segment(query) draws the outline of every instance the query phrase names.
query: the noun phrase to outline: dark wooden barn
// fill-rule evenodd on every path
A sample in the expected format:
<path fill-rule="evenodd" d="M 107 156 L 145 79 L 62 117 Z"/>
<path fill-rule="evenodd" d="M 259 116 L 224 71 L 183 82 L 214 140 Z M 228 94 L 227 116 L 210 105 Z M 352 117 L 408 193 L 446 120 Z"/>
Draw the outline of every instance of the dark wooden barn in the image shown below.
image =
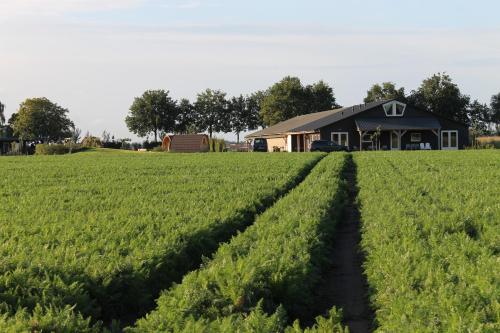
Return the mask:
<path fill-rule="evenodd" d="M 443 117 L 428 111 L 417 109 L 396 100 L 379 101 L 299 116 L 282 122 L 246 136 L 247 141 L 257 138 L 266 138 L 268 142 L 268 148 L 270 152 L 278 148 L 287 151 L 308 151 L 313 140 L 329 140 L 348 147 L 352 150 L 412 150 L 421 149 L 444 150 L 462 149 L 469 144 L 468 131 L 467 125 Z"/>

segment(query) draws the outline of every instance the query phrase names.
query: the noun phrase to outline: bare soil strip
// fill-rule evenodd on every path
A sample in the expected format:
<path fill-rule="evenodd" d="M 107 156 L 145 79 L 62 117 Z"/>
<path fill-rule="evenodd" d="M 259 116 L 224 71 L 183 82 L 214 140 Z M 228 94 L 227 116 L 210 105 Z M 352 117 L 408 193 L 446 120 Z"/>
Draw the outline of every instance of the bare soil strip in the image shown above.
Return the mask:
<path fill-rule="evenodd" d="M 348 195 L 341 222 L 337 226 L 332 246 L 331 263 L 325 270 L 323 279 L 315 294 L 317 301 L 314 311 L 316 315 L 324 314 L 334 306 L 343 311 L 343 322 L 349 329 L 351 333 L 358 333 L 371 332 L 373 328 L 373 312 L 369 305 L 367 280 L 363 273 L 362 265 L 364 258 L 360 246 L 361 235 L 360 230 L 360 214 L 356 200 L 358 192 L 356 174 L 356 165 L 349 155 L 344 173 L 348 189 Z M 312 318 L 308 318 L 304 323 L 312 322 Z"/>

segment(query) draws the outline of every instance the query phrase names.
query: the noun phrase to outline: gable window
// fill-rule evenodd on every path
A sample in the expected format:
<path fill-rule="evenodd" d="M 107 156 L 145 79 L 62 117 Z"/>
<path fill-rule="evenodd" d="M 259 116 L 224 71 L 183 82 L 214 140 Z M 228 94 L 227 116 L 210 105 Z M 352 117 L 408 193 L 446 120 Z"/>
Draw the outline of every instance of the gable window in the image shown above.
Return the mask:
<path fill-rule="evenodd" d="M 332 132 L 331 135 L 331 141 L 332 141 L 340 145 L 347 146 L 348 146 L 348 132 Z"/>
<path fill-rule="evenodd" d="M 406 104 L 397 101 L 393 101 L 383 105 L 383 106 L 386 116 L 403 116 L 406 108 Z"/>
<path fill-rule="evenodd" d="M 411 138 L 411 142 L 421 142 L 421 133 L 411 133 L 410 140 Z"/>
<path fill-rule="evenodd" d="M 458 131 L 456 130 L 443 130 L 445 131 L 441 131 L 441 145 L 443 150 L 453 150 L 458 149 Z"/>

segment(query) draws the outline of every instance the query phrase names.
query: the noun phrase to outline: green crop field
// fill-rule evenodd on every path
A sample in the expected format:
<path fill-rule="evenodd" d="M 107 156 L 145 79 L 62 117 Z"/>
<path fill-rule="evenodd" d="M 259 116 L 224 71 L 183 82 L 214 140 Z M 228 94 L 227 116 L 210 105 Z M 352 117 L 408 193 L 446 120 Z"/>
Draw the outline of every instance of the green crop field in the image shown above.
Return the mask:
<path fill-rule="evenodd" d="M 0 243 L 0 332 L 251 332 L 347 332 L 341 309 L 332 305 L 328 313 L 314 313 L 318 287 L 325 283 L 325 266 L 336 268 L 331 245 L 343 234 L 335 231 L 355 201 L 361 223 L 361 247 L 365 255 L 363 267 L 368 286 L 369 302 L 374 312 L 374 330 L 381 332 L 500 332 L 500 153 L 494 150 L 466 151 L 375 152 L 318 154 L 312 153 L 226 153 L 208 154 L 122 153 L 111 150 L 100 150 L 63 156 L 0 157 Z M 345 171 L 349 168 L 355 176 L 348 179 Z M 305 318 L 313 326 L 303 327 Z"/>
<path fill-rule="evenodd" d="M 492 150 L 486 151 L 476 151 L 357 154 L 359 196 L 363 228 L 363 248 L 367 255 L 365 266 L 376 315 L 377 326 L 381 332 L 392 332 L 401 331 L 402 327 L 408 332 L 500 332 L 500 152 Z"/>
<path fill-rule="evenodd" d="M 304 177 L 322 155 L 318 154 L 297 155 L 247 154 L 130 154 L 91 152 L 69 156 L 25 157 L 10 157 L 0 159 L 2 174 L 0 181 L 0 314 L 0 329 L 4 325 L 22 322 L 19 327 L 50 327 L 52 321 L 67 320 L 73 316 L 73 312 L 95 320 L 109 321 L 114 318 L 125 318 L 139 315 L 152 305 L 158 292 L 181 278 L 183 274 L 199 265 L 202 255 L 208 256 L 217 249 L 218 243 L 227 239 L 238 230 L 244 228 L 256 215 Z M 10 318 L 17 313 L 16 320 Z"/>

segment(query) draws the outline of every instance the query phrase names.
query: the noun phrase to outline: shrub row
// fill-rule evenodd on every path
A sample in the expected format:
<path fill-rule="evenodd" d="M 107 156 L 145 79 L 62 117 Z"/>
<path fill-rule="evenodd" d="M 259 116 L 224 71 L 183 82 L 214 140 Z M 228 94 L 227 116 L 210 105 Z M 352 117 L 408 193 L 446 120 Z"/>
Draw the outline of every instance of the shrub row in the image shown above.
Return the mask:
<path fill-rule="evenodd" d="M 475 151 L 443 152 L 428 152 L 360 154 L 354 156 L 358 165 L 362 224 L 362 246 L 367 255 L 365 266 L 379 332 L 395 332 L 403 330 L 410 332 L 500 332 L 500 278 L 499 252 L 500 208 L 498 193 L 500 186 L 500 153 L 495 151 Z"/>
<path fill-rule="evenodd" d="M 74 153 L 87 149 L 81 145 L 77 144 L 37 144 L 35 148 L 35 155 L 60 155 Z"/>
<path fill-rule="evenodd" d="M 205 263 L 202 268 L 186 275 L 181 283 L 163 294 L 158 300 L 158 308 L 139 321 L 135 327 L 127 328 L 127 332 L 183 331 L 187 332 L 232 331 L 258 331 L 275 332 L 285 330 L 287 313 L 293 317 L 312 304 L 311 292 L 319 280 L 321 268 L 326 259 L 328 245 L 346 199 L 346 189 L 341 177 L 346 154 L 330 154 L 317 165 L 302 183 L 260 216 L 252 226 L 219 248 L 212 260 Z M 338 315 L 334 315 L 329 319 L 318 319 L 318 326 L 340 327 Z M 288 328 L 288 332 L 299 332 L 300 328 L 297 322 L 294 327 Z"/>

